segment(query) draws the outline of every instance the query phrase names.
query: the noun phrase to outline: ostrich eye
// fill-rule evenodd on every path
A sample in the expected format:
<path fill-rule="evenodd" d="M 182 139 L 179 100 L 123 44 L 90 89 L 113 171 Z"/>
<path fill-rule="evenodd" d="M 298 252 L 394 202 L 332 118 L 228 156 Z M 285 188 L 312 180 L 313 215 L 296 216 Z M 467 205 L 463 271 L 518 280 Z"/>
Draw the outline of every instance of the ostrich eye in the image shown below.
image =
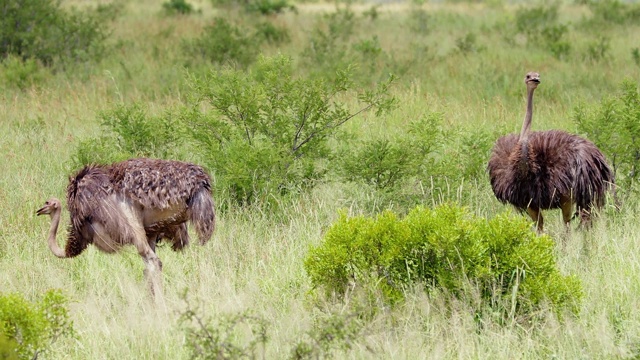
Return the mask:
<path fill-rule="evenodd" d="M 530 75 L 527 74 L 526 77 L 527 79 L 530 78 Z"/>

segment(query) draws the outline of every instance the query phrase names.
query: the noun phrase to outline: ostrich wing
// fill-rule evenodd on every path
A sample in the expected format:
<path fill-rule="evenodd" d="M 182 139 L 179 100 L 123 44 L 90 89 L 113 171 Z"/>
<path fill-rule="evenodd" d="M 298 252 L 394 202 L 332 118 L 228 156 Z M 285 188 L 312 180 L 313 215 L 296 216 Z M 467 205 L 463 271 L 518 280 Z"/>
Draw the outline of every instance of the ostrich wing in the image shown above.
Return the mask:
<path fill-rule="evenodd" d="M 146 207 L 158 209 L 165 209 L 176 203 L 188 203 L 196 190 L 203 188 L 210 190 L 210 182 L 209 177 L 201 167 L 183 162 L 141 158 L 133 159 L 111 165 L 109 169 L 112 175 L 114 185 L 117 191 L 124 193 L 130 198 Z"/>
<path fill-rule="evenodd" d="M 73 226 L 77 231 L 86 221 L 90 221 L 95 217 L 102 217 L 106 215 L 101 213 L 104 209 L 105 199 L 114 192 L 110 177 L 103 167 L 98 165 L 89 165 L 80 170 L 76 175 L 71 177 L 67 190 L 67 204 L 70 214 Z"/>
<path fill-rule="evenodd" d="M 509 134 L 498 139 L 492 151 L 491 157 L 487 167 L 489 174 L 492 188 L 497 199 L 504 203 L 509 203 L 513 190 L 512 185 L 515 180 L 515 175 L 512 162 L 509 157 L 514 150 L 518 141 L 519 136 L 515 134 Z"/>

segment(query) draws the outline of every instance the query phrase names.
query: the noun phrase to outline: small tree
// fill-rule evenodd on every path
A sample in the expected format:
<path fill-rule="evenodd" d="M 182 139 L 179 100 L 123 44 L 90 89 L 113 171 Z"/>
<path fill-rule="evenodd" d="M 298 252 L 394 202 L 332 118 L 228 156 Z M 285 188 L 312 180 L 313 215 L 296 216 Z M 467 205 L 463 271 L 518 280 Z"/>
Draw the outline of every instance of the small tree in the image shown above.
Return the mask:
<path fill-rule="evenodd" d="M 324 172 L 323 161 L 327 160 L 330 153 L 328 141 L 340 126 L 364 111 L 375 109 L 378 115 L 392 106 L 395 100 L 388 93 L 393 77 L 374 90 L 361 92 L 358 97 L 361 106 L 353 112 L 337 99 L 352 88 L 349 69 L 338 72 L 334 80 L 295 78 L 290 58 L 281 55 L 274 57 L 261 57 L 255 69 L 250 72 L 228 69 L 212 72 L 205 77 L 191 79 L 195 96 L 191 105 L 183 115 L 192 130 L 192 134 L 209 166 L 222 181 L 221 185 L 234 201 L 241 203 L 252 203 L 258 196 L 271 193 L 281 193 L 309 185 L 321 178 Z M 202 102 L 210 106 L 210 111 L 201 111 Z"/>

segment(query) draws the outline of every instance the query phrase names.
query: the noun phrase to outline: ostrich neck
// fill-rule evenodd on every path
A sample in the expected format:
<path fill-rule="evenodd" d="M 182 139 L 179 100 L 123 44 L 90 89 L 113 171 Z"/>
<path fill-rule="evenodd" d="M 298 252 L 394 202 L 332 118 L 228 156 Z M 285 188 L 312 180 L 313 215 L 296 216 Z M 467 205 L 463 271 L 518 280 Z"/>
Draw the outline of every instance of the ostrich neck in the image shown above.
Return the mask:
<path fill-rule="evenodd" d="M 520 142 L 527 142 L 529 134 L 532 120 L 533 104 L 533 100 L 534 88 L 528 88 L 527 97 L 527 103 L 526 114 L 523 123 L 520 135 Z"/>
<path fill-rule="evenodd" d="M 51 216 L 51 224 L 49 232 L 48 240 L 48 244 L 50 249 L 54 254 L 56 256 L 60 258 L 65 258 L 66 254 L 64 250 L 60 248 L 56 240 L 56 236 L 61 217 L 61 210 L 57 209 Z"/>
<path fill-rule="evenodd" d="M 529 164 L 528 160 L 529 158 L 528 139 L 532 120 L 533 104 L 533 98 L 534 88 L 528 88 L 527 97 L 527 103 L 526 114 L 523 123 L 519 139 L 518 144 L 520 148 L 520 155 L 518 163 L 518 169 L 521 174 L 528 172 L 529 168 Z"/>

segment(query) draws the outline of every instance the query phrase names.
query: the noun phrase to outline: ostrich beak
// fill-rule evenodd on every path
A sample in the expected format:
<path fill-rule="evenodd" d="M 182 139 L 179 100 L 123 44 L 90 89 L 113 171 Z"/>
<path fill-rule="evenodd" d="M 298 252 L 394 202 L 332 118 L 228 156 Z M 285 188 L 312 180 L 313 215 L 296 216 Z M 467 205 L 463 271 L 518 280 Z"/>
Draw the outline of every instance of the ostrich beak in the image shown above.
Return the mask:
<path fill-rule="evenodd" d="M 44 206 L 36 211 L 36 215 L 38 216 L 40 215 L 44 215 L 49 213 L 49 208 L 48 206 Z"/>

